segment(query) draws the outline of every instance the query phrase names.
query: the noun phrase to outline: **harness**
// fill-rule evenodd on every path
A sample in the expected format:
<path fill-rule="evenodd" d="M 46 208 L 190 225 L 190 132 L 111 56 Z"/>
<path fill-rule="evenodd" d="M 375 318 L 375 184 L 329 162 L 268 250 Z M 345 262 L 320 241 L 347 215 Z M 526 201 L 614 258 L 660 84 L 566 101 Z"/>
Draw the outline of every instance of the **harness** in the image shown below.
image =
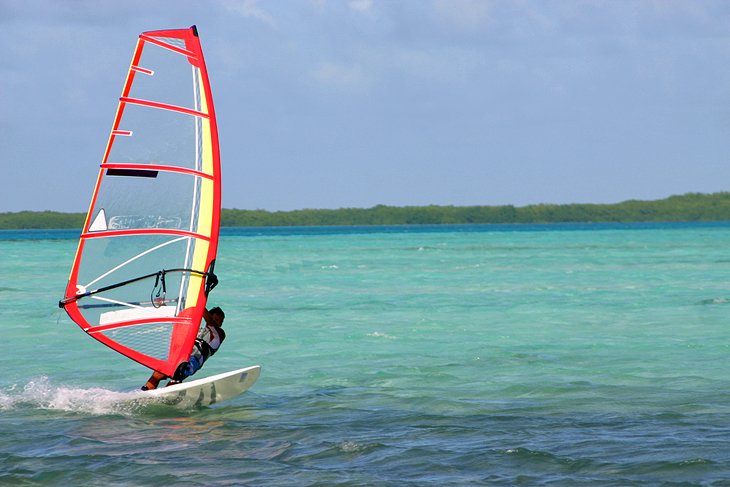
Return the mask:
<path fill-rule="evenodd" d="M 225 333 L 222 328 L 206 325 L 206 326 L 195 340 L 195 345 L 198 349 L 204 360 L 207 360 L 208 358 L 216 353 L 225 338 Z M 210 343 L 204 339 L 206 332 L 209 336 Z M 214 347 L 210 342 L 214 342 L 217 340 L 217 346 Z"/>

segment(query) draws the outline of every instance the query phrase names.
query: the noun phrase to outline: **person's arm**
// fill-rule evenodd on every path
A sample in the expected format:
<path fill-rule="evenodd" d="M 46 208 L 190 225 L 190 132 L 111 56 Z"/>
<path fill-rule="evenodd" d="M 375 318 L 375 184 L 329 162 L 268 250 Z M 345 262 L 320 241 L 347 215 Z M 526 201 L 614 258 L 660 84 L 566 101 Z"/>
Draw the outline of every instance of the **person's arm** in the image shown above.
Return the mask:
<path fill-rule="evenodd" d="M 206 324 L 210 324 L 211 322 L 211 315 L 207 309 L 208 308 L 204 308 L 202 316 L 206 323 Z"/>

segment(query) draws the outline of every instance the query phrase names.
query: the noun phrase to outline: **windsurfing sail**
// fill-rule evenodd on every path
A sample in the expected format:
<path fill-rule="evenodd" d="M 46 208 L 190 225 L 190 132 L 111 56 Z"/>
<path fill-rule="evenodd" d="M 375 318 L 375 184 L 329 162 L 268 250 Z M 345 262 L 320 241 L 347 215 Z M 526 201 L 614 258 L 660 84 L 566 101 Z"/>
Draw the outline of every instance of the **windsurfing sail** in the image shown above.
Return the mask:
<path fill-rule="evenodd" d="M 122 354 L 152 369 L 171 376 L 179 363 L 188 359 L 200 324 L 208 292 L 218 282 L 213 273 L 218 241 L 220 210 L 220 162 L 216 121 L 208 76 L 196 27 L 185 29 L 144 32 L 139 37 L 122 91 L 64 297 L 59 304 L 78 325 L 92 337 Z"/>

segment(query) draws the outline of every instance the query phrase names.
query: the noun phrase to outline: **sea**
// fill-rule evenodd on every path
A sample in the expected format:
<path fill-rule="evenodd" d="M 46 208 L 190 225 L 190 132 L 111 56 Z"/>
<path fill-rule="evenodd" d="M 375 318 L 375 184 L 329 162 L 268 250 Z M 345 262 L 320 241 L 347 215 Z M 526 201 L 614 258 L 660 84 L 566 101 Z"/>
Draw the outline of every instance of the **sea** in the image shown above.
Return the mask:
<path fill-rule="evenodd" d="M 227 341 L 197 375 L 204 376 L 256 364 L 263 368 L 258 382 L 241 397 L 209 407 L 181 410 L 162 405 L 140 405 L 127 400 L 146 380 L 150 372 L 90 338 L 59 309 L 77 245 L 78 231 L 0 231 L 2 370 L 0 378 L 0 485 L 7 486 L 583 486 L 684 485 L 730 486 L 730 222 L 706 223 L 398 226 L 385 227 L 223 228 L 216 269 L 221 284 L 209 296 L 209 305 L 225 309 Z"/>

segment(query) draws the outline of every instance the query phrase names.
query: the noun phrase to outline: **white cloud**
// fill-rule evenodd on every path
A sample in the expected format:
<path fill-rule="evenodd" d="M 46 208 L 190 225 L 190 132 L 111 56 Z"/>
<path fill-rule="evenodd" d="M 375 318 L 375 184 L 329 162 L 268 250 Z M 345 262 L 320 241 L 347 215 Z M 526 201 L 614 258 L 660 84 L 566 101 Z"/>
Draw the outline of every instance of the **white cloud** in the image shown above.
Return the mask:
<path fill-rule="evenodd" d="M 227 10 L 238 14 L 246 18 L 252 18 L 269 25 L 274 25 L 274 20 L 273 16 L 259 6 L 257 0 L 227 0 L 222 4 Z"/>
<path fill-rule="evenodd" d="M 349 3 L 350 8 L 359 12 L 368 13 L 372 11 L 373 4 L 373 0 L 351 0 Z"/>

